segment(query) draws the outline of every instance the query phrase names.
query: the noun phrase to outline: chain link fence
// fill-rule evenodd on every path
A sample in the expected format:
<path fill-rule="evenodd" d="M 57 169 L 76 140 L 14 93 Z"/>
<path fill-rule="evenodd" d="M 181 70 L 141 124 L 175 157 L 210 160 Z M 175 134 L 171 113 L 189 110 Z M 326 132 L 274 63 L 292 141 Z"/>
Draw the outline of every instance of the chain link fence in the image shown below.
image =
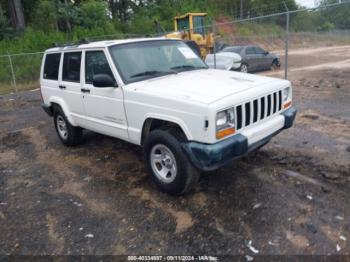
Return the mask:
<path fill-rule="evenodd" d="M 261 73 L 283 78 L 290 79 L 290 74 L 299 71 L 304 68 L 308 70 L 307 66 L 324 66 L 331 61 L 342 61 L 349 58 L 349 52 L 343 50 L 335 53 L 336 47 L 350 45 L 350 1 L 341 1 L 333 4 L 321 5 L 316 8 L 306 9 L 288 10 L 287 4 L 274 10 L 277 12 L 269 15 L 268 10 L 253 10 L 242 14 L 233 13 L 242 18 L 231 21 L 225 18 L 220 18 L 213 26 L 213 30 L 216 36 L 216 51 L 214 55 L 224 52 L 223 47 L 229 47 L 250 46 L 259 47 L 270 53 L 250 55 L 242 59 L 246 63 L 250 64 L 246 59 L 253 57 L 260 61 L 251 61 L 251 64 L 256 63 L 265 63 L 264 60 L 270 61 L 273 69 L 273 60 L 266 59 L 271 53 L 275 54 L 280 58 L 281 68 L 275 72 L 268 73 L 265 66 L 265 71 L 257 69 L 254 65 L 249 65 L 250 72 L 255 73 Z"/>
<path fill-rule="evenodd" d="M 31 90 L 39 88 L 39 82 L 41 66 L 42 59 L 44 52 L 35 52 L 33 53 L 28 53 L 6 54 L 0 55 L 0 95 L 2 95 L 24 91 Z M 89 36 L 88 39 L 90 41 L 95 41 L 117 39 L 121 39 L 141 37 L 145 37 L 145 35 L 135 34 L 113 34 L 115 35 L 93 36 Z M 67 44 L 65 43 L 56 43 L 59 44 Z"/>
<path fill-rule="evenodd" d="M 232 17 L 219 17 L 211 24 L 205 26 L 205 31 L 212 30 L 215 35 L 216 43 L 214 57 L 226 46 L 245 46 L 249 45 L 256 46 L 279 56 L 282 68 L 270 72 L 276 77 L 289 78 L 291 73 L 299 70 L 295 68 L 306 66 L 305 63 L 311 66 L 321 62 L 324 58 L 318 53 L 307 58 L 303 57 L 308 51 L 301 52 L 294 51 L 302 49 L 310 50 L 322 47 L 350 45 L 350 1 L 342 2 L 311 9 L 288 10 L 287 5 L 276 6 L 272 9 L 260 10 L 250 10 L 242 12 L 236 12 L 232 10 L 233 17 L 240 17 L 232 21 Z M 0 55 L 0 95 L 38 88 L 40 68 L 43 52 L 35 53 L 9 54 Z M 90 40 L 99 40 L 144 37 L 144 35 L 119 34 L 115 35 L 93 37 L 89 37 Z M 337 53 L 339 60 L 349 54 Z M 325 51 L 324 55 L 332 55 Z M 265 71 L 266 74 L 271 74 Z"/>
<path fill-rule="evenodd" d="M 22 91 L 34 89 L 39 87 L 39 83 L 40 67 L 43 54 L 41 51 L 37 53 L 33 53 L 11 54 L 0 56 L 0 95 L 5 94 Z"/>

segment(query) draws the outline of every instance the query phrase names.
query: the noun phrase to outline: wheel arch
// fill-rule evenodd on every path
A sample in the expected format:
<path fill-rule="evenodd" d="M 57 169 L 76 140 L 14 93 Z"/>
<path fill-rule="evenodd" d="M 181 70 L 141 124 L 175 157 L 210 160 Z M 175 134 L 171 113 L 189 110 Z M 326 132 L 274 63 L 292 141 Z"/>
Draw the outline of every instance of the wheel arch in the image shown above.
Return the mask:
<path fill-rule="evenodd" d="M 55 106 L 59 106 L 63 111 L 63 112 L 67 118 L 71 125 L 75 126 L 75 123 L 72 117 L 71 116 L 68 105 L 66 104 L 62 98 L 55 97 L 51 97 L 49 100 L 49 104 L 51 108 L 52 112 Z"/>
<path fill-rule="evenodd" d="M 141 135 L 140 144 L 143 145 L 146 137 L 152 130 L 159 129 L 176 129 L 179 133 L 177 134 L 187 140 L 191 140 L 193 138 L 192 137 L 184 122 L 178 119 L 171 118 L 167 117 L 155 116 L 150 116 L 146 117 L 143 123 Z"/>

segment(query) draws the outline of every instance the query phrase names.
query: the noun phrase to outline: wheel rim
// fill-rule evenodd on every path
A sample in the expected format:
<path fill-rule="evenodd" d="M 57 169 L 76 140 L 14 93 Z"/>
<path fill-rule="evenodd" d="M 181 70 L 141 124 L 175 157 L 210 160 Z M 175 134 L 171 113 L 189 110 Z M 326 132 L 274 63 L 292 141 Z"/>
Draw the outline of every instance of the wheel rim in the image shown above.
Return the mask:
<path fill-rule="evenodd" d="M 154 174 L 155 174 L 158 179 L 165 183 L 171 183 L 176 178 L 177 172 L 177 167 L 176 160 L 174 155 L 168 147 L 162 144 L 156 144 L 152 149 L 150 155 L 151 166 Z"/>
<path fill-rule="evenodd" d="M 241 72 L 247 73 L 248 71 L 247 65 L 243 64 L 241 67 Z"/>
<path fill-rule="evenodd" d="M 59 117 L 58 115 L 56 119 L 56 123 L 58 134 L 59 134 L 61 138 L 66 139 L 67 139 L 68 135 L 67 127 L 66 123 L 64 119 L 60 114 Z"/>

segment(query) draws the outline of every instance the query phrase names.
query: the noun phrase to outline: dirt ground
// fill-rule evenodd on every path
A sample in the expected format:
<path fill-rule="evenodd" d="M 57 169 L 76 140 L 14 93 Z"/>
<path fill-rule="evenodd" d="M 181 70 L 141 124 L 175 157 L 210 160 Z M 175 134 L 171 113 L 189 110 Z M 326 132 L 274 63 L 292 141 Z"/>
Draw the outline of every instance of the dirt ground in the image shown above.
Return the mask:
<path fill-rule="evenodd" d="M 97 255 L 142 254 L 240 255 L 252 258 L 258 255 L 307 255 L 350 254 L 350 51 L 349 47 L 337 47 L 326 49 L 292 51 L 290 58 L 290 75 L 294 88 L 294 103 L 299 111 L 295 126 L 279 135 L 266 147 L 216 172 L 203 175 L 198 186 L 190 195 L 176 198 L 158 191 L 145 172 L 141 149 L 119 140 L 85 131 L 84 144 L 75 148 L 66 148 L 59 142 L 51 119 L 40 108 L 41 100 L 39 91 L 20 93 L 14 101 L 14 95 L 0 96 L 0 254 L 68 255 L 93 254 Z M 275 71 L 262 74 L 280 76 L 283 72 Z"/>

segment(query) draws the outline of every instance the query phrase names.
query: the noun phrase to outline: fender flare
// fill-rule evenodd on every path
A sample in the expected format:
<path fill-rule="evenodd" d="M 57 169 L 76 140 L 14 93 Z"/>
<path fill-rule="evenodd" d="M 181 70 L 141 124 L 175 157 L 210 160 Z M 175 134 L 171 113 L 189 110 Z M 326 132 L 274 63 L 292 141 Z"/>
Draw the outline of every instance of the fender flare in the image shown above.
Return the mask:
<path fill-rule="evenodd" d="M 143 130 L 145 124 L 148 119 L 153 119 L 166 121 L 171 122 L 178 125 L 182 130 L 186 136 L 188 140 L 193 140 L 193 137 L 187 126 L 183 120 L 179 118 L 171 116 L 158 114 L 153 113 L 149 113 L 144 116 L 144 118 L 142 126 L 142 130 Z M 140 140 L 141 142 L 141 138 L 140 136 Z M 142 131 L 141 133 L 142 136 Z"/>
<path fill-rule="evenodd" d="M 51 107 L 53 103 L 59 105 L 63 111 L 63 112 L 67 118 L 71 125 L 76 126 L 75 122 L 72 117 L 70 113 L 68 112 L 70 112 L 69 108 L 67 104 L 62 98 L 56 97 L 50 97 L 49 102 L 49 103 Z"/>

